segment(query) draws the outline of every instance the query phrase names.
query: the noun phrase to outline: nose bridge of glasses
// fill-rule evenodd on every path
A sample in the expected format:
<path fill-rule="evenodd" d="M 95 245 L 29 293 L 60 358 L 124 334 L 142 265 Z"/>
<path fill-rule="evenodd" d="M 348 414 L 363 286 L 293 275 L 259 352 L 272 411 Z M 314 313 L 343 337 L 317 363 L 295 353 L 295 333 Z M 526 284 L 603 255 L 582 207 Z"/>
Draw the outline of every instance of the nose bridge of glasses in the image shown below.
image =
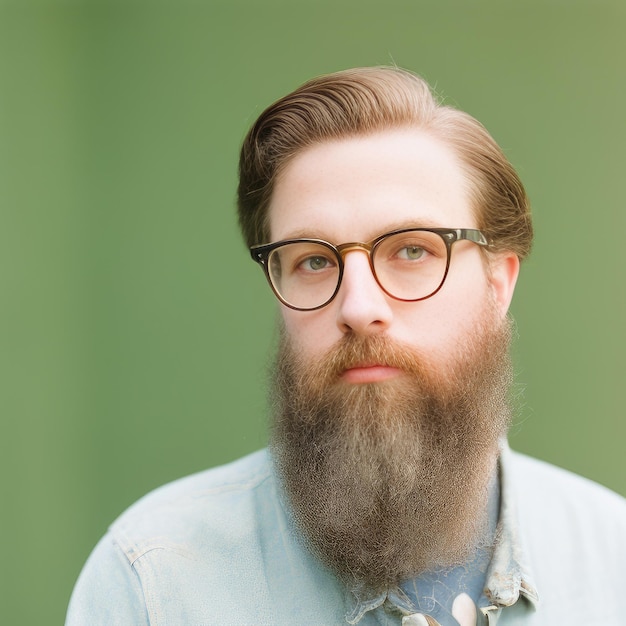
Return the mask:
<path fill-rule="evenodd" d="M 344 261 L 347 254 L 351 252 L 360 251 L 365 252 L 367 256 L 371 258 L 372 244 L 361 242 L 349 242 L 336 246 L 336 249 Z"/>
<path fill-rule="evenodd" d="M 342 260 L 344 268 L 346 267 L 347 255 L 354 252 L 361 253 L 362 257 L 362 261 L 366 262 L 369 267 L 369 271 L 373 276 L 374 280 L 378 283 L 378 277 L 377 279 L 373 263 L 372 251 L 374 247 L 371 243 L 357 242 L 348 242 L 335 247 Z M 345 278 L 345 269 L 339 279 L 339 284 L 343 283 Z M 353 269 L 348 271 L 353 272 L 356 266 L 352 265 Z"/>

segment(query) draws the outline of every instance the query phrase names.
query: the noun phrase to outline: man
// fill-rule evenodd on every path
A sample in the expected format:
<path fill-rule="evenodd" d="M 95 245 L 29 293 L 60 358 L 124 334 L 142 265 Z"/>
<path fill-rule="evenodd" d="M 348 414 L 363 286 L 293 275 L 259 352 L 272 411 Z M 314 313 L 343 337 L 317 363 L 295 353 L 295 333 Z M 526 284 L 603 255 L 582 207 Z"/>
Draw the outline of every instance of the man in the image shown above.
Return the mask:
<path fill-rule="evenodd" d="M 486 130 L 469 115 L 436 103 L 427 85 L 412 73 L 390 68 L 363 68 L 314 79 L 266 109 L 244 140 L 240 162 L 239 213 L 243 235 L 281 305 L 281 337 L 272 392 L 273 424 L 269 450 L 156 490 L 117 519 L 91 556 L 76 586 L 68 615 L 68 624 L 395 624 L 490 625 L 624 624 L 619 597 L 626 559 L 626 502 L 616 495 L 565 472 L 511 452 L 504 441 L 510 417 L 509 308 L 521 260 L 529 253 L 532 237 L 528 200 L 515 172 Z"/>

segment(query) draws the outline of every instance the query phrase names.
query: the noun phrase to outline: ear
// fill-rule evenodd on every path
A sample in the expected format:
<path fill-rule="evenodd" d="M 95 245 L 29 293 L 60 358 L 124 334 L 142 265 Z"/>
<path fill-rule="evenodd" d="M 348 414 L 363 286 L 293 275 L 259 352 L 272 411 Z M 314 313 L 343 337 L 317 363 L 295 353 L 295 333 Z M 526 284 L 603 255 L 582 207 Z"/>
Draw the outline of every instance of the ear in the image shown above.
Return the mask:
<path fill-rule="evenodd" d="M 490 256 L 489 263 L 489 280 L 496 303 L 502 317 L 506 316 L 512 299 L 520 267 L 520 262 L 518 256 L 512 252 L 502 252 Z"/>

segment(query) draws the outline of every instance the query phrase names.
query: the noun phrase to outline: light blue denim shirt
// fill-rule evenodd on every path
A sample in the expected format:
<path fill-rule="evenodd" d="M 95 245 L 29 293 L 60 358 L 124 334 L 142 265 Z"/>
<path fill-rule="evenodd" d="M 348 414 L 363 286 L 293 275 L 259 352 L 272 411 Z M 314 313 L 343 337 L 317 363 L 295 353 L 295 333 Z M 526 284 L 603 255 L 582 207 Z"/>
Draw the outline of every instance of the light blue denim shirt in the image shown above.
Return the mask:
<path fill-rule="evenodd" d="M 135 504 L 116 521 L 88 559 L 73 592 L 66 625 L 219 625 L 324 626 L 350 623 L 363 626 L 407 623 L 417 607 L 403 589 L 393 589 L 376 597 L 348 589 L 306 549 L 284 508 L 268 454 L 263 450 L 231 464 L 182 479 L 158 489 Z M 625 626 L 626 612 L 621 596 L 626 582 L 626 501 L 608 490 L 552 466 L 514 453 L 504 446 L 500 461 L 500 509 L 497 543 L 486 573 L 486 585 L 479 612 L 479 622 L 501 626 Z"/>

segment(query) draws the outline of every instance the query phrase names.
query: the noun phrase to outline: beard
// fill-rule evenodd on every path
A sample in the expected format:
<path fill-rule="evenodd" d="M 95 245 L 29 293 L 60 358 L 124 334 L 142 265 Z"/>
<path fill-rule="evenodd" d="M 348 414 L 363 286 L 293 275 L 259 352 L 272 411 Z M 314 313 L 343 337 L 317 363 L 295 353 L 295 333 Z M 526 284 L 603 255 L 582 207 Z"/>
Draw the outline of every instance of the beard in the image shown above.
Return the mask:
<path fill-rule="evenodd" d="M 493 539 L 486 536 L 489 485 L 496 468 L 500 442 L 510 423 L 509 391 L 513 377 L 509 353 L 511 323 L 498 317 L 492 307 L 480 322 L 442 358 L 437 359 L 384 337 L 348 334 L 317 362 L 307 362 L 283 330 L 277 357 L 273 394 L 274 418 L 270 445 L 277 471 L 295 521 L 310 549 L 347 583 L 381 591 L 428 570 L 464 563 L 479 546 Z M 379 383 L 347 384 L 340 379 L 343 371 L 362 363 L 384 364 L 401 369 L 402 375 Z"/>

